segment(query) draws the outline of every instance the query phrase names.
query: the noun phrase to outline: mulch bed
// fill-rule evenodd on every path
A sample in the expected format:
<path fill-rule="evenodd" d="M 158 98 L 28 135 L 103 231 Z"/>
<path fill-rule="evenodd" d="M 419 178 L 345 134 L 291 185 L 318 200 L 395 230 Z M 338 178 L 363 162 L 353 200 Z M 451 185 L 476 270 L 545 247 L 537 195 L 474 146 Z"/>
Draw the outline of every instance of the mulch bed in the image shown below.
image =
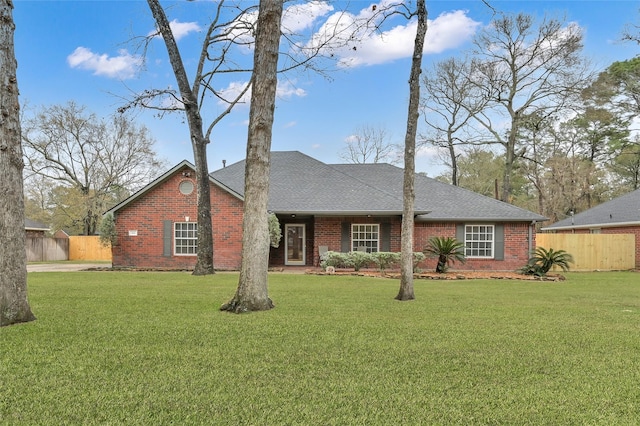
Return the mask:
<path fill-rule="evenodd" d="M 444 273 L 425 272 L 414 274 L 414 279 L 437 280 L 454 280 L 477 279 L 501 279 L 516 280 L 539 281 L 563 281 L 566 279 L 563 275 L 555 274 L 549 274 L 543 277 L 539 277 L 531 275 L 524 275 L 516 272 L 504 271 L 453 271 Z M 308 270 L 304 273 L 318 275 L 342 275 L 361 276 L 400 279 L 400 275 L 399 271 L 392 271 L 382 273 L 378 271 L 364 271 L 342 270 L 339 269 L 334 272 L 328 272 L 321 270 Z"/>

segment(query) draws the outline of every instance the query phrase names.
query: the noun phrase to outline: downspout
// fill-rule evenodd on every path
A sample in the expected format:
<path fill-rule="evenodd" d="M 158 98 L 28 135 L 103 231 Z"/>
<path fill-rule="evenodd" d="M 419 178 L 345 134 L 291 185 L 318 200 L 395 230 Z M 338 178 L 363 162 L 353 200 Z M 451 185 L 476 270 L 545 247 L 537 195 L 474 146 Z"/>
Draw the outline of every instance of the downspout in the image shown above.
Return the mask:
<path fill-rule="evenodd" d="M 535 227 L 536 223 L 535 219 L 529 226 L 528 245 L 528 252 L 530 256 L 533 252 L 535 248 L 533 246 L 533 231 Z"/>

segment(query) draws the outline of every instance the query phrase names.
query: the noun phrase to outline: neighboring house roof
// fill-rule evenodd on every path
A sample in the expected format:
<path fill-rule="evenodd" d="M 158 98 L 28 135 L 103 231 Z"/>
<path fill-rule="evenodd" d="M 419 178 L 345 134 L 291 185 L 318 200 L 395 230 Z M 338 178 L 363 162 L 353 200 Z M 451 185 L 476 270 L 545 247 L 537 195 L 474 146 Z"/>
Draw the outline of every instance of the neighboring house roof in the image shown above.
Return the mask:
<path fill-rule="evenodd" d="M 640 226 L 640 189 L 638 189 L 579 213 L 543 228 L 541 230 L 585 229 L 629 226 Z"/>
<path fill-rule="evenodd" d="M 269 210 L 283 214 L 401 214 L 403 209 L 403 169 L 387 164 L 326 164 L 297 151 L 271 152 L 271 164 Z M 416 175 L 415 186 L 415 210 L 418 220 L 430 221 L 453 220 L 459 221 L 480 220 L 519 221 L 545 221 L 545 217 L 494 199 L 420 175 Z M 244 192 L 244 160 L 211 173 L 213 178 L 240 194 Z"/>
<path fill-rule="evenodd" d="M 49 226 L 46 225 L 36 221 L 26 218 L 25 219 L 25 230 L 34 231 L 48 231 L 50 230 Z"/>

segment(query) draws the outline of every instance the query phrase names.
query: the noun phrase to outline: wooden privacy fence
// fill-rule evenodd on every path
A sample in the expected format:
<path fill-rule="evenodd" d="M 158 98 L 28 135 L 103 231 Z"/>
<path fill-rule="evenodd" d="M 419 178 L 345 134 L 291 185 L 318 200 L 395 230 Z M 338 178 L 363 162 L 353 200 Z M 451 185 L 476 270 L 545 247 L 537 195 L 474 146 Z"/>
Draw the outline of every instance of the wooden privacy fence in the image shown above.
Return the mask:
<path fill-rule="evenodd" d="M 626 270 L 635 268 L 635 235 L 631 234 L 550 234 L 538 233 L 536 237 L 536 245 L 545 249 L 564 250 L 573 256 L 575 263 L 570 264 L 571 270 L 575 271 L 612 270 Z"/>
<path fill-rule="evenodd" d="M 69 236 L 69 260 L 81 260 L 104 261 L 111 261 L 112 259 L 111 246 L 104 247 L 99 240 L 99 236 Z"/>
<path fill-rule="evenodd" d="M 30 237 L 26 237 L 26 248 L 27 262 L 57 261 L 66 260 L 68 259 L 69 246 L 69 240 L 65 238 Z"/>

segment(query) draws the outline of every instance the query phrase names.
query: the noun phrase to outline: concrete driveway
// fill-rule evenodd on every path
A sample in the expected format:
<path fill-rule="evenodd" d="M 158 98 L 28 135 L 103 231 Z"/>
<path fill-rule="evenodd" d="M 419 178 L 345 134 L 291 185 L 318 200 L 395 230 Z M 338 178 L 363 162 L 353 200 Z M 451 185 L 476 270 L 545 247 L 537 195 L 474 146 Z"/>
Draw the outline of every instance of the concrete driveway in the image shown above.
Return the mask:
<path fill-rule="evenodd" d="M 112 263 L 89 263 L 85 262 L 81 263 L 77 263 L 65 261 L 59 261 L 61 262 L 38 263 L 27 263 L 27 272 L 60 272 L 81 271 L 93 268 L 110 268 Z"/>

